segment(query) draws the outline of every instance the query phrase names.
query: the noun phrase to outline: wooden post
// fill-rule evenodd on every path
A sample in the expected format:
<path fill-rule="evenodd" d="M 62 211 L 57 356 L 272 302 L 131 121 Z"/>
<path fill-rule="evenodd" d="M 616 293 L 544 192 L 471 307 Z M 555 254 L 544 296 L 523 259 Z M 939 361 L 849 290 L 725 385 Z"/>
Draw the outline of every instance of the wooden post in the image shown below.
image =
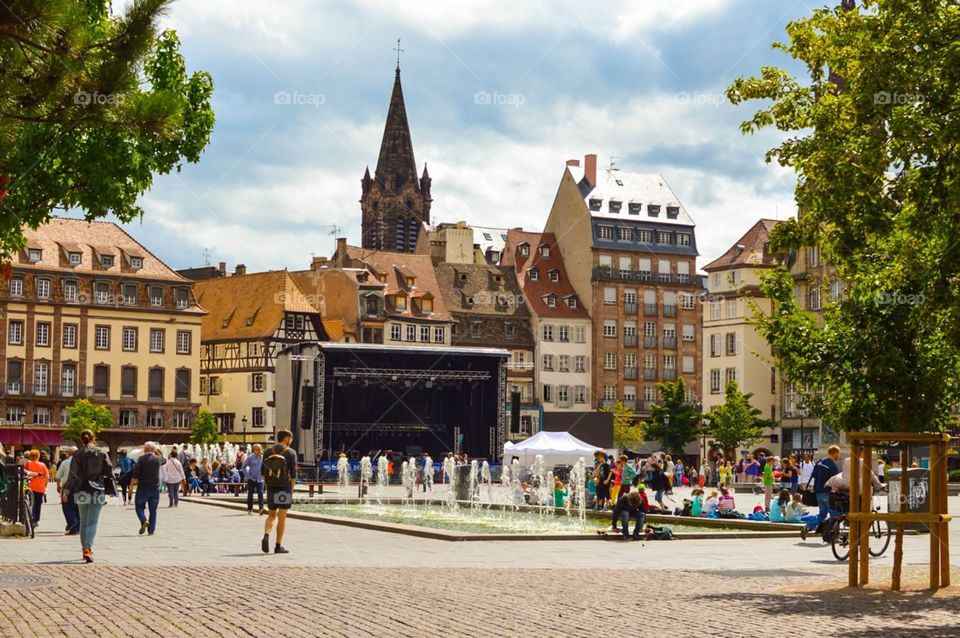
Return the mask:
<path fill-rule="evenodd" d="M 951 582 L 950 575 L 949 542 L 948 522 L 942 522 L 937 524 L 940 547 L 940 587 L 949 587 Z M 948 440 L 942 440 L 938 445 L 941 466 L 943 471 L 940 473 L 941 487 L 940 493 L 939 514 L 948 514 L 947 465 L 947 450 Z"/>
<path fill-rule="evenodd" d="M 862 450 L 862 460 L 855 460 L 860 466 L 862 484 L 860 498 L 857 504 L 857 511 L 863 513 L 872 513 L 872 443 L 867 443 Z M 859 521 L 860 533 L 860 571 L 859 578 L 861 587 L 869 584 L 869 562 L 870 556 L 869 549 L 871 522 L 867 521 Z"/>
<path fill-rule="evenodd" d="M 931 442 L 929 446 L 930 454 L 928 475 L 929 487 L 928 501 L 930 513 L 936 513 L 940 508 L 940 477 L 941 467 L 938 442 Z M 932 522 L 929 526 L 930 562 L 930 589 L 935 590 L 939 588 L 940 580 L 940 546 L 939 539 L 940 525 Z"/>
<path fill-rule="evenodd" d="M 896 530 L 894 558 L 894 564 L 892 574 L 891 589 L 898 592 L 901 588 L 901 580 L 903 553 L 903 541 L 905 529 L 905 524 L 901 523 L 897 523 Z M 906 470 L 908 466 L 908 451 L 909 445 L 904 443 L 900 451 L 900 484 L 899 511 L 901 514 L 906 513 L 907 509 L 906 504 L 906 494 L 909 487 L 908 479 Z M 889 481 L 888 483 L 888 489 L 890 489 Z"/>
<path fill-rule="evenodd" d="M 860 532 L 861 526 L 859 520 L 848 520 L 849 528 L 849 540 L 850 546 L 848 560 L 848 587 L 859 587 L 859 576 L 858 565 L 860 553 Z M 851 456 L 849 486 L 849 508 L 851 512 L 856 511 L 859 500 L 860 486 L 860 467 L 861 445 L 858 440 L 851 443 Z"/>

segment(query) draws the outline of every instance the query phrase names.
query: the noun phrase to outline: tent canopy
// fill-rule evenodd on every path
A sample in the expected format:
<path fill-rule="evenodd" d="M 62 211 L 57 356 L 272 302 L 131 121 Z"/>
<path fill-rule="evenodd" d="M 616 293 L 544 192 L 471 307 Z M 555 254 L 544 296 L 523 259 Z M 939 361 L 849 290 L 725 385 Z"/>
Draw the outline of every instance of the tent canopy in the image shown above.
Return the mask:
<path fill-rule="evenodd" d="M 542 431 L 518 443 L 507 442 L 504 446 L 504 452 L 503 463 L 510 463 L 514 456 L 519 457 L 521 464 L 526 465 L 532 464 L 537 454 L 542 455 L 546 464 L 565 464 L 572 465 L 582 456 L 589 466 L 592 462 L 593 455 L 598 448 L 582 441 L 567 432 L 554 432 Z"/>

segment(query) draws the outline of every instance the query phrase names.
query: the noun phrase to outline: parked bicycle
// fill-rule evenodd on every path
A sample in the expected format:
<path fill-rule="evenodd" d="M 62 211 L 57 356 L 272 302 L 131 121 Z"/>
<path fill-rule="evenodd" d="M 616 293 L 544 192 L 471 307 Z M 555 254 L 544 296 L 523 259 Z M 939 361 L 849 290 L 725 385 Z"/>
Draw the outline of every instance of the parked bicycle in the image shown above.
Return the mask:
<path fill-rule="evenodd" d="M 838 561 L 845 561 L 849 558 L 850 546 L 850 522 L 848 517 L 849 501 L 847 495 L 838 495 L 837 499 L 832 498 L 831 507 L 828 511 L 828 517 L 824 522 L 822 534 L 823 540 L 831 545 L 832 552 Z M 889 521 L 871 521 L 867 533 L 867 550 L 871 556 L 877 557 L 882 556 L 890 545 L 891 529 Z M 880 506 L 873 506 L 872 512 L 881 512 Z"/>

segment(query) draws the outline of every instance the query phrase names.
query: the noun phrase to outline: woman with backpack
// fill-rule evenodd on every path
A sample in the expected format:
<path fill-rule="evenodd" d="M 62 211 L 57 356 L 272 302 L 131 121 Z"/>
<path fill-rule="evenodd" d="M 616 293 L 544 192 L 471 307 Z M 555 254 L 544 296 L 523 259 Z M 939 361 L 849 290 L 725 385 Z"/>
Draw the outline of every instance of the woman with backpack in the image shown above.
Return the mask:
<path fill-rule="evenodd" d="M 113 468 L 107 455 L 100 449 L 95 446 L 95 435 L 90 429 L 84 429 L 80 435 L 81 448 L 71 459 L 69 476 L 62 492 L 62 500 L 73 499 L 79 509 L 79 533 L 82 549 L 82 556 L 85 563 L 93 563 L 93 547 L 100 515 L 106 496 L 117 496 L 116 485 L 113 480 Z"/>

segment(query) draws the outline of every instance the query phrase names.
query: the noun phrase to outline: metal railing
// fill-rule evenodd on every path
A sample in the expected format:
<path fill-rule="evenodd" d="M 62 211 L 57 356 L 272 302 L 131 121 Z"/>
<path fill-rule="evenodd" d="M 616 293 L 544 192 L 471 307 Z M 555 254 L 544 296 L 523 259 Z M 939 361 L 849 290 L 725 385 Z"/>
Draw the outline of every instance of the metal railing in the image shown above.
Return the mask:
<path fill-rule="evenodd" d="M 0 385 L 0 397 L 53 397 L 86 398 L 94 395 L 93 386 L 81 386 L 76 384 L 24 383 L 9 380 L 6 384 Z"/>
<path fill-rule="evenodd" d="M 636 346 L 638 343 L 638 335 L 624 335 L 624 346 Z"/>
<path fill-rule="evenodd" d="M 607 267 L 598 267 L 593 269 L 593 278 L 596 280 L 609 280 L 632 281 L 648 282 L 654 279 L 654 274 L 650 271 L 626 270 Z M 683 286 L 694 286 L 701 287 L 701 282 L 699 277 L 693 277 L 689 275 L 684 275 L 664 273 L 657 273 L 655 276 L 657 283 L 673 284 Z"/>
<path fill-rule="evenodd" d="M 638 304 L 635 302 L 624 302 L 624 310 L 625 314 L 634 314 L 634 315 L 638 313 Z"/>
<path fill-rule="evenodd" d="M 644 347 L 649 348 L 653 348 L 657 347 L 657 336 L 644 336 Z"/>
<path fill-rule="evenodd" d="M 675 349 L 677 346 L 677 338 L 674 336 L 670 337 L 666 336 L 661 339 L 664 348 L 668 348 Z"/>
<path fill-rule="evenodd" d="M 658 314 L 657 304 L 644 303 L 644 315 L 655 316 Z"/>
<path fill-rule="evenodd" d="M 656 380 L 657 376 L 657 368 L 644 368 L 643 373 L 643 378 L 646 380 Z"/>
<path fill-rule="evenodd" d="M 674 368 L 665 368 L 663 372 L 663 376 L 664 380 L 675 380 L 677 376 L 677 370 Z"/>
<path fill-rule="evenodd" d="M 6 465 L 0 458 L 0 467 L 5 474 L 7 488 L 5 492 L 0 495 L 0 519 L 14 523 L 20 522 L 21 509 L 20 506 L 20 496 L 19 485 L 22 479 L 21 474 L 21 468 L 15 465 Z"/>
<path fill-rule="evenodd" d="M 623 377 L 625 379 L 637 379 L 637 367 L 628 367 L 624 368 Z"/>

